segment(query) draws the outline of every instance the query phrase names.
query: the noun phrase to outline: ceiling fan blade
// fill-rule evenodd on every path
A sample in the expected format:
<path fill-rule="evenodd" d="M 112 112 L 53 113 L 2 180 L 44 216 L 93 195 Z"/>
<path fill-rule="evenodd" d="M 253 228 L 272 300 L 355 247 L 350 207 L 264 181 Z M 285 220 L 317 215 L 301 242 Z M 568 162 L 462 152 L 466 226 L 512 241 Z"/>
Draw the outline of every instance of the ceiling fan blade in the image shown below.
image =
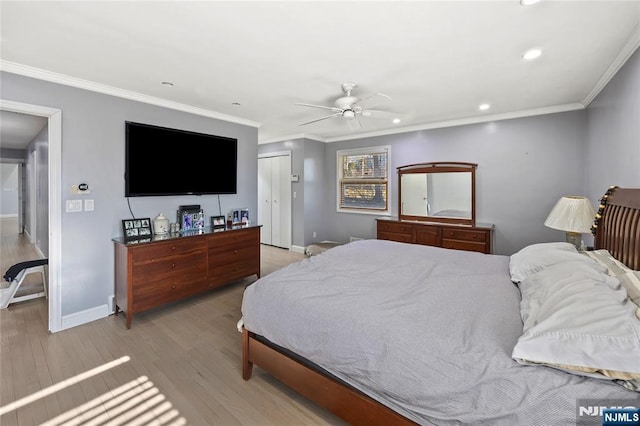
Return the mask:
<path fill-rule="evenodd" d="M 390 101 L 391 97 L 387 95 L 380 93 L 375 93 L 360 100 L 352 106 L 360 106 L 363 110 L 372 108 L 379 104 L 383 102 Z"/>
<path fill-rule="evenodd" d="M 326 116 L 316 119 L 299 124 L 299 126 L 301 126 L 309 124 L 323 120 L 334 117 L 341 116 L 342 112 L 336 112 L 336 113 Z"/>
<path fill-rule="evenodd" d="M 344 111 L 340 108 L 327 106 L 318 105 L 303 103 L 295 103 L 295 105 L 311 107 L 315 108 L 326 109 L 333 111 L 340 112 Z"/>
<path fill-rule="evenodd" d="M 356 115 L 353 119 L 351 119 L 347 120 L 349 127 L 352 130 L 358 130 L 362 129 L 362 125 L 360 121 Z"/>

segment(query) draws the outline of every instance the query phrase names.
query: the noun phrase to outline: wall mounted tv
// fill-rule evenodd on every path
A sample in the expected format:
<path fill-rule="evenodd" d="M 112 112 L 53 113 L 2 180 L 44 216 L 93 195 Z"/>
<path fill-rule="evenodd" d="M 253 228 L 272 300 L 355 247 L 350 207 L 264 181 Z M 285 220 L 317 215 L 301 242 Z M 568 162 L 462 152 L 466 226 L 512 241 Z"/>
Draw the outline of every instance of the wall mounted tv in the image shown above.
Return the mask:
<path fill-rule="evenodd" d="M 125 126 L 125 197 L 219 194 L 237 194 L 237 139 L 126 121 Z"/>

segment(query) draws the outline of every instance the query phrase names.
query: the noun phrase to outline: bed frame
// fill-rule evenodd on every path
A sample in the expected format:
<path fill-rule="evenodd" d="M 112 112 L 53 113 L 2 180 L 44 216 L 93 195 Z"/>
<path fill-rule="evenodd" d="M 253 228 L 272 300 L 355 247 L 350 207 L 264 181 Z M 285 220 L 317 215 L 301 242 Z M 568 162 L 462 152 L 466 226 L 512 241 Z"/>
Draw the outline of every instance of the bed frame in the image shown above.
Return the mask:
<path fill-rule="evenodd" d="M 276 346 L 243 328 L 242 337 L 242 376 L 244 380 L 249 380 L 252 374 L 252 368 L 254 364 L 304 396 L 353 425 L 415 425 L 415 423 L 354 388 L 319 370 L 293 354 Z M 640 269 L 640 189 L 610 188 L 603 200 L 598 213 L 601 217 L 596 220 L 594 249 L 608 249 L 613 256 L 633 269 Z"/>

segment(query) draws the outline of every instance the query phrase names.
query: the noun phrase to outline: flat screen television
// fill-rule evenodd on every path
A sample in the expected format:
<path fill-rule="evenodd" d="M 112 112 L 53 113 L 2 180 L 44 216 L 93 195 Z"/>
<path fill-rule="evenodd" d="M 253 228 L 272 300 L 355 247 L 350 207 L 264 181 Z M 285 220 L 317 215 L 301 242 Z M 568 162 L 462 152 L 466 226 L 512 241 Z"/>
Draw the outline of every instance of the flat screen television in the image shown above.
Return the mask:
<path fill-rule="evenodd" d="M 125 197 L 219 194 L 237 194 L 237 139 L 126 121 L 125 126 Z"/>

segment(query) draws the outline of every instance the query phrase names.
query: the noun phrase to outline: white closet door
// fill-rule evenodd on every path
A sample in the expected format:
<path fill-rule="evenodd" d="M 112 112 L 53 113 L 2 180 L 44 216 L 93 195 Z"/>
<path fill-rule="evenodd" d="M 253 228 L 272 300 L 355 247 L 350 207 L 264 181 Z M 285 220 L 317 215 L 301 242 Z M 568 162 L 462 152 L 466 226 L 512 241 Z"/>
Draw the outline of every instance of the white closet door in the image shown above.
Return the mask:
<path fill-rule="evenodd" d="M 260 243 L 271 245 L 272 243 L 272 210 L 271 206 L 272 194 L 271 187 L 272 163 L 271 158 L 258 158 L 258 224 L 262 225 Z"/>
<path fill-rule="evenodd" d="M 261 243 L 289 249 L 291 245 L 291 159 L 290 155 L 279 155 L 271 157 L 258 158 L 258 223 L 262 225 L 261 232 Z"/>

